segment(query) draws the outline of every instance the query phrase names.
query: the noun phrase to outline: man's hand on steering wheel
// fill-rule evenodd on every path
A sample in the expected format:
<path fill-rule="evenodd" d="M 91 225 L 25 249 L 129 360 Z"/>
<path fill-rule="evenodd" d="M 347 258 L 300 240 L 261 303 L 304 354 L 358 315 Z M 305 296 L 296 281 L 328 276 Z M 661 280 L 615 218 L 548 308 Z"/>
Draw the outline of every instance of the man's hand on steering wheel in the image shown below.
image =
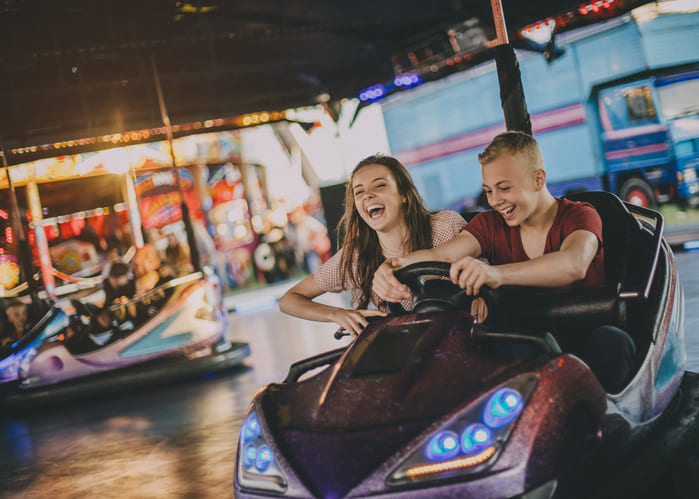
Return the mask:
<path fill-rule="evenodd" d="M 496 289 L 502 285 L 502 279 L 500 269 L 496 266 L 492 266 L 482 260 L 471 257 L 465 257 L 451 264 L 449 275 L 451 282 L 457 285 L 461 288 L 469 295 L 473 296 L 477 295 L 480 291 L 481 286 L 486 285 L 492 289 Z"/>
<path fill-rule="evenodd" d="M 499 269 L 481 260 L 471 257 L 465 257 L 456 262 L 453 262 L 450 268 L 450 278 L 452 282 L 462 288 L 469 295 L 476 296 L 484 284 L 494 290 L 501 286 L 501 278 Z M 478 297 L 471 302 L 471 314 L 479 323 L 483 323 L 488 317 L 488 308 L 485 302 L 482 298 Z"/>

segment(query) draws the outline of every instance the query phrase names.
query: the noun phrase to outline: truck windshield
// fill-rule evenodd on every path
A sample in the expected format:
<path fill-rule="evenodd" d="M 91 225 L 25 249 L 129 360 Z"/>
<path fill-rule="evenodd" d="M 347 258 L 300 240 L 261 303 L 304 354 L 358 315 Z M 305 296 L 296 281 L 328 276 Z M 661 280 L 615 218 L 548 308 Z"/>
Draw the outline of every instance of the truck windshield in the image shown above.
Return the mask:
<path fill-rule="evenodd" d="M 678 78 L 671 80 L 659 80 L 656 84 L 660 106 L 662 113 L 667 119 L 671 119 L 698 114 L 699 112 L 699 74 L 688 75 L 684 78 Z"/>

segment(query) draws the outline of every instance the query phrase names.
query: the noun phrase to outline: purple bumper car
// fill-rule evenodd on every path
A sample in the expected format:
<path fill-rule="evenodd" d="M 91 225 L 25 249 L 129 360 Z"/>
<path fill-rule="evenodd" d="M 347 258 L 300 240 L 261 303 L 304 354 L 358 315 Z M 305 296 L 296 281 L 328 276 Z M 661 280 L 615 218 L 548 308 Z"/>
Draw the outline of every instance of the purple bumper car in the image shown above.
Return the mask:
<path fill-rule="evenodd" d="M 373 321 L 350 346 L 295 363 L 284 381 L 266 386 L 254 397 L 240 431 L 234 480 L 236 498 L 289 497 L 347 498 L 368 497 L 463 498 L 642 497 L 649 489 L 645 480 L 656 480 L 698 461 L 687 458 L 695 443 L 699 393 L 697 375 L 685 373 L 684 300 L 672 252 L 662 237 L 663 218 L 654 211 L 627 205 L 611 194 L 593 192 L 575 197 L 593 203 L 603 218 L 608 283 L 604 286 L 533 294 L 483 293 L 489 308 L 489 324 L 477 324 L 467 311 L 470 298 L 447 280 L 424 277 L 448 275 L 448 265 L 429 261 L 402 269 L 395 275 L 413 289 L 413 312 Z M 627 332 L 633 343 L 628 371 L 620 384 L 611 390 L 593 368 L 565 347 L 598 326 L 613 326 Z M 693 480 L 675 480 L 678 490 L 695 491 Z M 605 357 L 614 363 L 614 349 Z M 691 476 L 690 469 L 676 475 Z"/>

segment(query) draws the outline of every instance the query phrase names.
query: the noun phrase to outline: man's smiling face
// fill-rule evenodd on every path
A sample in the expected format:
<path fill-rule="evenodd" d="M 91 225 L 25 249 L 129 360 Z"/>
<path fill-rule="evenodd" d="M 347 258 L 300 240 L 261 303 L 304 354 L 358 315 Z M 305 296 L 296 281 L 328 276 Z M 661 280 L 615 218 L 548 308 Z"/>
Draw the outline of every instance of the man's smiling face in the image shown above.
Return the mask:
<path fill-rule="evenodd" d="M 482 166 L 483 188 L 487 196 L 489 205 L 498 212 L 509 226 L 513 227 L 521 225 L 533 214 L 536 208 L 537 194 L 543 185 L 543 180 L 537 179 L 537 173 L 544 170 L 537 170 L 533 167 L 525 163 L 521 155 L 513 155 L 506 152 L 494 160 Z"/>

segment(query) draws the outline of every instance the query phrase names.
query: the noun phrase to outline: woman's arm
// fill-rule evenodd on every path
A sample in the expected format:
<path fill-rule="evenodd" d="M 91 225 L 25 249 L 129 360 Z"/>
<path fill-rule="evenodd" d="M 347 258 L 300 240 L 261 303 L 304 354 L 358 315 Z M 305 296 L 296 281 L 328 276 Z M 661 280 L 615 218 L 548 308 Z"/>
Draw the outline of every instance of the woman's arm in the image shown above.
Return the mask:
<path fill-rule="evenodd" d="M 304 319 L 322 322 L 334 322 L 348 331 L 354 336 L 358 335 L 368 323 L 366 316 L 386 316 L 386 312 L 378 310 L 350 310 L 316 302 L 312 300 L 325 292 L 317 283 L 313 275 L 309 275 L 286 292 L 279 300 L 279 307 L 281 311 L 290 315 Z"/>

